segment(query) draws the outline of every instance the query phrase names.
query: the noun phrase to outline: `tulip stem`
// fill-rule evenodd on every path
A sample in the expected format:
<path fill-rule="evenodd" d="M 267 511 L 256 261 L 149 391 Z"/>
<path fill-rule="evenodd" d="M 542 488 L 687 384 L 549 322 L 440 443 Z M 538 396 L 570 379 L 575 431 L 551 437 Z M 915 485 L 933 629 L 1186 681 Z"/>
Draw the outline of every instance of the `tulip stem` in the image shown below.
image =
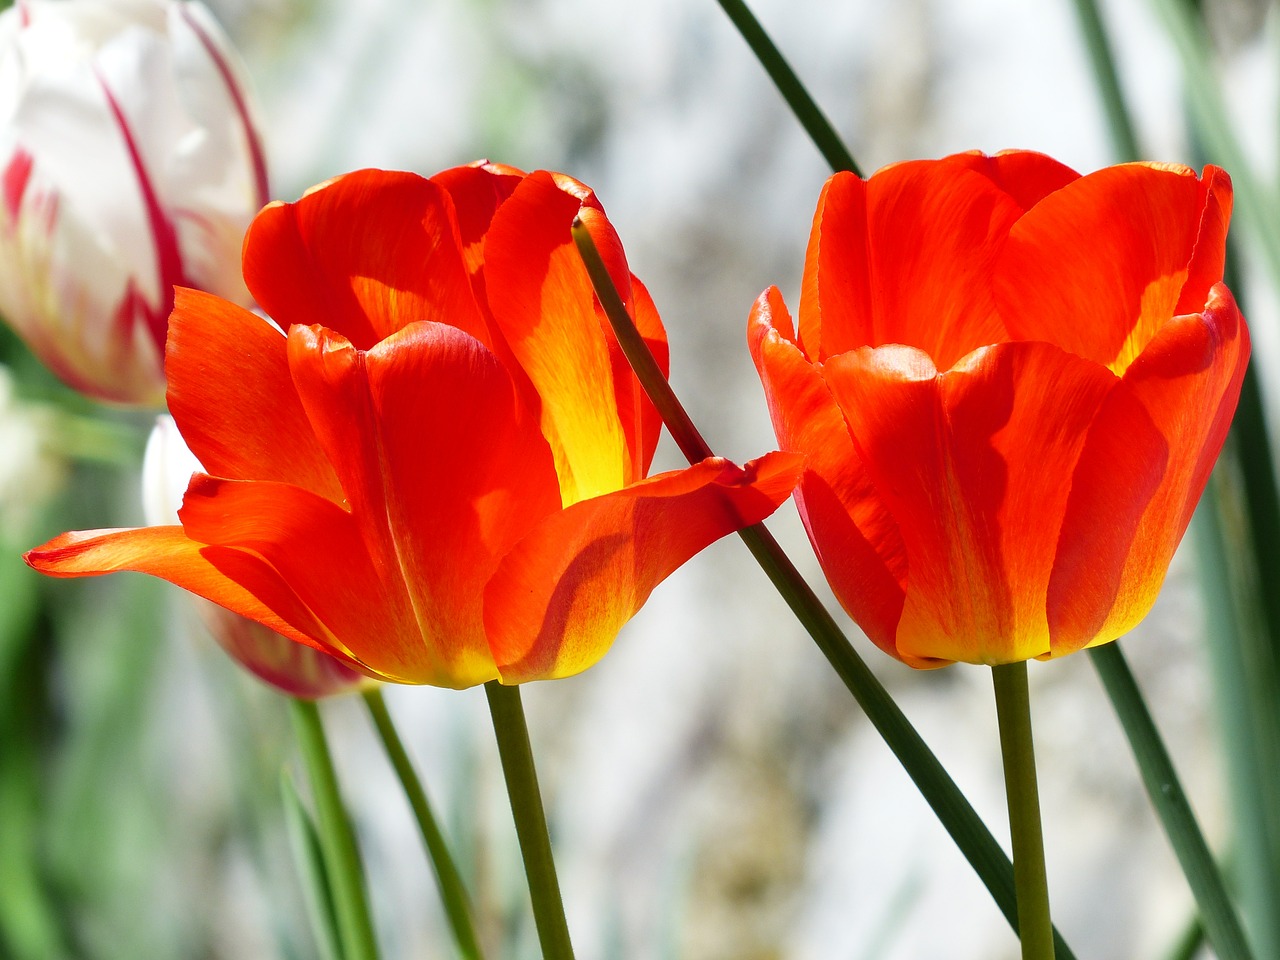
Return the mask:
<path fill-rule="evenodd" d="M 1054 960 L 1054 949 L 1031 723 L 1026 662 L 1017 662 L 992 666 L 1012 844 L 1022 960 Z"/>
<path fill-rule="evenodd" d="M 1228 896 L 1215 860 L 1196 821 L 1169 755 L 1118 642 L 1091 648 L 1090 657 L 1114 706 L 1138 763 L 1145 786 L 1194 895 L 1206 934 L 1217 955 L 1225 960 L 1249 960 L 1252 955 L 1236 912 Z"/>
<path fill-rule="evenodd" d="M 301 756 L 308 775 L 315 805 L 320 843 L 335 904 L 344 960 L 377 960 L 378 953 L 355 834 L 341 798 L 335 771 L 318 708 L 313 701 L 290 698 L 291 717 Z"/>
<path fill-rule="evenodd" d="M 743 0 L 718 0 L 719 4 L 730 19 L 770 77 L 793 113 L 829 165 L 835 170 L 847 170 L 858 176 L 862 175 L 855 160 L 828 118 L 814 100 L 777 47 Z"/>
<path fill-rule="evenodd" d="M 1124 98 L 1110 41 L 1096 0 L 1075 0 L 1074 4 L 1103 105 L 1113 145 L 1121 163 L 1141 160 L 1141 152 L 1133 123 Z"/>
<path fill-rule="evenodd" d="M 473 924 L 469 898 L 458 869 L 433 812 L 424 788 L 392 720 L 380 688 L 374 688 L 362 694 L 376 729 L 412 809 L 434 870 L 441 899 L 460 955 L 467 960 L 480 960 L 483 956 Z"/>
<path fill-rule="evenodd" d="M 574 956 L 564 911 L 519 688 L 490 680 L 485 686 L 500 757 L 524 864 L 543 960 L 573 960 Z"/>
<path fill-rule="evenodd" d="M 862 658 L 775 539 L 761 523 L 739 531 L 739 535 L 770 580 L 903 767 L 992 896 L 996 904 L 1016 931 L 1018 924 L 1013 868 L 1004 851 L 945 769 Z M 638 379 L 655 406 L 683 454 L 692 464 L 714 455 L 671 388 L 630 317 L 585 226 L 576 222 L 572 233 L 597 296 Z M 1073 960 L 1074 954 L 1055 930 L 1057 960 Z"/>

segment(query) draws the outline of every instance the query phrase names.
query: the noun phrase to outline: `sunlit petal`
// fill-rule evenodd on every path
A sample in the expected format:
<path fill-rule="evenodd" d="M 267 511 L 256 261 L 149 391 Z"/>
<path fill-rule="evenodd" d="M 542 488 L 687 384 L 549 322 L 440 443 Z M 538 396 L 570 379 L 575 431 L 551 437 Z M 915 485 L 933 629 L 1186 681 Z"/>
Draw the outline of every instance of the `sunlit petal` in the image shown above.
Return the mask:
<path fill-rule="evenodd" d="M 444 189 L 412 173 L 362 170 L 339 177 L 312 189 L 296 203 L 275 203 L 261 212 L 245 238 L 244 267 L 246 280 L 259 303 L 280 326 L 321 324 L 337 332 L 364 350 L 410 323 L 427 320 L 451 323 L 484 341 L 487 327 L 476 305 L 464 263 L 451 199 Z"/>
<path fill-rule="evenodd" d="M 577 503 L 546 518 L 507 555 L 485 591 L 485 622 L 504 683 L 571 675 L 590 667 L 608 650 L 621 626 L 639 610 L 655 586 L 696 553 L 726 534 L 764 519 L 789 495 L 798 477 L 802 458 L 774 453 L 740 468 L 722 459 L 708 460 L 682 471 L 659 475 L 615 492 Z"/>

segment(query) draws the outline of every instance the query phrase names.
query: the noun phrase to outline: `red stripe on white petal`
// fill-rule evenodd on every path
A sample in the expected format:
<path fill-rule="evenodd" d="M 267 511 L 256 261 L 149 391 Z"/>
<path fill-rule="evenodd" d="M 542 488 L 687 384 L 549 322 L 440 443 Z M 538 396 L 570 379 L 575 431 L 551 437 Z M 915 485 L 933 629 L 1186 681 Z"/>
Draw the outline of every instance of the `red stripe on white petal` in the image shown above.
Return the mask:
<path fill-rule="evenodd" d="M 13 154 L 0 177 L 0 190 L 2 190 L 4 207 L 12 221 L 17 221 L 26 190 L 30 180 L 34 162 L 33 156 L 26 150 L 19 148 Z"/>
<path fill-rule="evenodd" d="M 148 328 L 160 353 L 164 350 L 168 318 L 172 309 L 175 285 L 187 285 L 176 228 L 160 203 L 152 178 L 147 169 L 128 120 L 101 73 L 96 73 L 108 106 L 123 138 L 145 207 L 156 256 L 157 279 L 160 301 L 154 306 L 147 304 L 144 314 Z"/>

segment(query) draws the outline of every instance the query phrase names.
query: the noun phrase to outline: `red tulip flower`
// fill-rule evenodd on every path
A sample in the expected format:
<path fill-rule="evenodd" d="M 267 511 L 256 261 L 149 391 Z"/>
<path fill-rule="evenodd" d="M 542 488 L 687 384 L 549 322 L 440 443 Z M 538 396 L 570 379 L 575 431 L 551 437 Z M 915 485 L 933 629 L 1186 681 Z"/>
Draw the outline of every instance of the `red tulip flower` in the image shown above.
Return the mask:
<path fill-rule="evenodd" d="M 631 276 L 616 235 L 590 189 L 562 175 L 478 165 L 446 171 L 429 180 L 407 173 L 359 171 L 317 187 L 295 204 L 272 204 L 254 221 L 244 243 L 244 272 L 250 291 L 279 327 L 212 295 L 179 289 L 165 352 L 169 407 L 188 446 L 208 472 L 191 478 L 177 526 L 65 534 L 27 555 L 35 568 L 63 577 L 132 570 L 158 575 L 380 679 L 461 687 L 499 678 L 508 683 L 573 674 L 596 662 L 657 583 L 711 541 L 771 514 L 797 482 L 799 457 L 775 453 L 740 467 L 718 458 L 646 479 L 661 425 L 601 315 L 570 235 L 576 216 L 588 223 L 642 331 L 658 355 L 666 355 L 665 334 L 647 291 Z"/>
<path fill-rule="evenodd" d="M 1228 431 L 1249 355 L 1248 331 L 1222 276 L 1232 188 L 1224 171 L 1155 164 L 1123 164 L 1084 177 L 1038 153 L 1012 152 L 992 157 L 970 154 L 889 166 L 867 179 L 839 173 L 822 190 L 807 254 L 797 330 L 776 289 L 763 294 L 752 311 L 748 336 L 781 447 L 809 455 L 795 498 L 821 565 L 843 606 L 878 646 L 912 666 L 929 667 L 956 661 L 991 664 L 1055 657 L 1117 638 L 1149 611 Z"/>

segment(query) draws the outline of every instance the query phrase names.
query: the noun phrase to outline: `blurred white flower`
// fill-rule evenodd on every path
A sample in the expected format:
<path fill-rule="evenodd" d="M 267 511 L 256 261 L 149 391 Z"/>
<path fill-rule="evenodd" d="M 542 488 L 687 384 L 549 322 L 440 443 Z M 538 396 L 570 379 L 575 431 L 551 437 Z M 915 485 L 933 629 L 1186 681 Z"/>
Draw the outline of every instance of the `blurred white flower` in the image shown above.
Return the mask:
<path fill-rule="evenodd" d="M 98 399 L 129 404 L 160 404 L 164 389 L 162 359 L 174 284 L 197 287 L 245 305 L 250 301 L 239 270 L 244 228 L 266 200 L 266 173 L 258 127 L 240 61 L 207 11 L 200 4 L 173 0 L 21 0 L 0 15 L 0 312 L 48 367 L 71 386 Z"/>
<path fill-rule="evenodd" d="M 310 699 L 352 691 L 374 682 L 320 651 L 288 639 L 263 626 L 207 601 L 189 597 L 198 607 L 201 617 L 217 642 L 236 661 L 261 679 L 293 696 Z M 144 515 L 149 525 L 175 524 L 182 498 L 192 474 L 204 469 L 188 448 L 171 416 L 163 415 L 158 417 L 147 444 L 142 477 Z"/>

